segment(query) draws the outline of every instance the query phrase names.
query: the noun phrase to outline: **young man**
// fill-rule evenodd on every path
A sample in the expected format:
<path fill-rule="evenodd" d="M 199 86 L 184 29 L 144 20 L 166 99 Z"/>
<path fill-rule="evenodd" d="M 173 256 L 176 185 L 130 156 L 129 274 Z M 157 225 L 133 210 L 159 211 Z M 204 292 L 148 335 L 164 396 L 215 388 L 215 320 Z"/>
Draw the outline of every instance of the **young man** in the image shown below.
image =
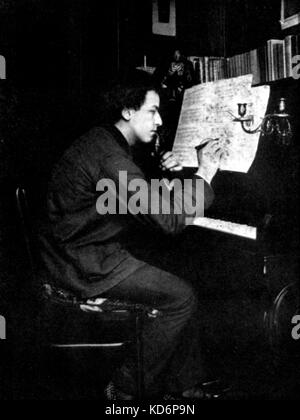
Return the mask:
<path fill-rule="evenodd" d="M 201 359 L 196 325 L 193 321 L 197 306 L 195 294 L 191 286 L 183 279 L 137 255 L 150 255 L 156 246 L 152 238 L 173 237 L 183 231 L 191 217 L 210 205 L 213 199 L 210 183 L 218 168 L 221 151 L 216 143 L 210 143 L 199 152 L 199 168 L 189 187 L 168 196 L 160 191 L 158 195 L 160 202 L 158 211 L 151 208 L 152 196 L 151 181 L 142 168 L 138 166 L 135 156 L 135 150 L 141 146 L 145 147 L 156 139 L 162 120 L 159 112 L 160 100 L 158 90 L 142 78 L 117 88 L 110 94 L 110 114 L 113 122 L 111 126 L 94 128 L 78 140 L 67 150 L 54 170 L 48 193 L 48 217 L 49 233 L 43 236 L 43 259 L 53 285 L 85 299 L 100 296 L 146 304 L 160 311 L 162 315 L 146 324 L 144 329 L 145 379 L 146 392 L 148 396 L 157 396 L 166 392 L 180 394 L 186 392 L 194 398 L 193 387 L 205 377 Z M 136 395 L 134 359 L 130 354 L 123 366 L 114 376 L 113 381 L 119 398 L 130 399 Z M 160 164 L 163 173 L 175 173 L 182 168 L 172 153 L 168 152 L 161 155 Z M 200 202 L 195 200 L 200 183 L 203 191 Z M 164 203 L 170 207 L 168 212 L 162 211 Z"/>

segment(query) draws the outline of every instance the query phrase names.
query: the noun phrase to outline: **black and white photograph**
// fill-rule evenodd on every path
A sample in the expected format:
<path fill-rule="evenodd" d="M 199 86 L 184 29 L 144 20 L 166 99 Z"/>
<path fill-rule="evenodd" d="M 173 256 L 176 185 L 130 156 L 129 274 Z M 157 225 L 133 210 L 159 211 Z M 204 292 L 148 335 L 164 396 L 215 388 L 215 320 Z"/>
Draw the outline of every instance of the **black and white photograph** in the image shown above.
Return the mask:
<path fill-rule="evenodd" d="M 299 170 L 300 158 L 300 0 L 69 0 L 0 0 L 0 401 L 13 400 L 92 400 L 100 402 L 100 414 L 106 416 L 199 415 L 204 400 L 252 401 L 300 400 Z"/>

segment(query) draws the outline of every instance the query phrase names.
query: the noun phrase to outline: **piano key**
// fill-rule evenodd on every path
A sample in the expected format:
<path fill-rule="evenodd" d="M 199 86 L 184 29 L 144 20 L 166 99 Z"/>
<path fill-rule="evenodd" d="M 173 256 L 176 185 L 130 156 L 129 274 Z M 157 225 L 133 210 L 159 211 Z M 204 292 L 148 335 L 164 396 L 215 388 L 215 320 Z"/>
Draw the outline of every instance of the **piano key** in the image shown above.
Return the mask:
<path fill-rule="evenodd" d="M 196 226 L 202 227 L 211 230 L 213 230 L 229 234 L 236 236 L 242 237 L 253 240 L 257 240 L 257 228 L 252 226 L 235 223 L 223 220 L 215 219 L 204 217 L 195 218 L 193 224 Z"/>

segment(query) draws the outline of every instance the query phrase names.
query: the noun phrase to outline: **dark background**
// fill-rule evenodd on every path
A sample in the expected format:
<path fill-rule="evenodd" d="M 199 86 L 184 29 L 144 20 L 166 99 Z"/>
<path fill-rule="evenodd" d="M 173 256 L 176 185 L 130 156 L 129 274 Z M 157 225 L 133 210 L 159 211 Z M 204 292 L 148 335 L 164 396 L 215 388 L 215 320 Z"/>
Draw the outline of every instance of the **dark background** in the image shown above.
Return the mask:
<path fill-rule="evenodd" d="M 289 17 L 299 13 L 299 6 L 297 0 L 286 0 L 285 17 Z"/>
<path fill-rule="evenodd" d="M 14 197 L 15 187 L 20 184 L 28 185 L 37 204 L 42 200 L 52 166 L 65 148 L 77 137 L 90 127 L 95 119 L 101 119 L 102 110 L 98 103 L 99 95 L 119 73 L 125 72 L 128 67 L 142 66 L 146 54 L 149 66 L 161 66 L 170 55 L 174 47 L 178 45 L 182 47 L 186 55 L 230 56 L 257 48 L 272 38 L 284 38 L 287 34 L 299 33 L 299 26 L 283 33 L 280 26 L 280 0 L 177 0 L 177 38 L 152 35 L 152 0 L 111 0 L 105 3 L 97 0 L 0 0 L 0 53 L 7 59 L 7 80 L 0 80 L 0 314 L 7 316 L 8 338 L 6 343 L 0 341 L 2 360 L 15 360 L 0 365 L 0 379 L 4 370 L 7 377 L 11 378 L 20 355 L 13 354 L 10 344 L 14 331 L 15 313 L 21 302 L 26 307 L 31 305 L 29 284 L 30 278 L 16 211 Z M 270 147 L 268 143 L 261 143 L 259 155 L 248 177 L 239 179 L 238 183 L 251 184 L 248 195 L 254 190 L 258 197 L 264 197 L 263 209 L 291 214 L 291 221 L 298 212 L 299 120 L 299 83 L 291 79 L 271 84 L 272 92 L 270 106 L 271 111 L 281 96 L 286 96 L 295 133 L 293 146 L 288 152 Z M 25 333 L 16 339 L 23 343 L 29 341 L 33 332 L 25 321 L 15 327 L 20 331 Z M 3 390 L 0 383 L 0 398 L 13 395 L 15 383 L 10 388 L 2 383 Z M 220 190 L 230 192 L 237 186 L 229 180 L 226 189 L 221 182 Z M 230 201 L 226 201 L 220 204 L 228 208 Z M 237 267 L 237 278 L 243 267 Z"/>

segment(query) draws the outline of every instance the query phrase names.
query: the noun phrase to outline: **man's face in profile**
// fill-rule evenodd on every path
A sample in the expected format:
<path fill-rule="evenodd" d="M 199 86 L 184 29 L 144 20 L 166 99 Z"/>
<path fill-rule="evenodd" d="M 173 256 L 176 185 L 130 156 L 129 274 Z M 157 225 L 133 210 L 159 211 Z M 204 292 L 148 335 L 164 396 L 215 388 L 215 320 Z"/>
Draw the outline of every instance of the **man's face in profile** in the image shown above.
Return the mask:
<path fill-rule="evenodd" d="M 149 143 L 153 141 L 156 137 L 158 128 L 162 125 L 162 120 L 159 112 L 160 102 L 160 98 L 158 94 L 154 91 L 148 91 L 146 95 L 145 100 L 143 104 L 139 110 L 132 110 L 130 119 L 129 124 L 136 142 Z"/>

